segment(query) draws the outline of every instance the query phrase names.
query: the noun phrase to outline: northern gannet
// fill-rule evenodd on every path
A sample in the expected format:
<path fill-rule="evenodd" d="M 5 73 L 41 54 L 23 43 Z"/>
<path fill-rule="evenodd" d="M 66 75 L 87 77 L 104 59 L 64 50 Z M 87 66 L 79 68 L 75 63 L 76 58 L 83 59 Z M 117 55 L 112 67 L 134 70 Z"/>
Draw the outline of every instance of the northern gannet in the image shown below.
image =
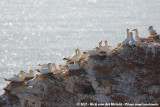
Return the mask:
<path fill-rule="evenodd" d="M 53 74 L 56 70 L 56 64 L 53 64 L 51 70 L 51 71 Z"/>
<path fill-rule="evenodd" d="M 33 86 L 37 84 L 38 82 L 38 74 L 36 74 L 36 76 L 32 79 L 27 82 L 26 86 Z"/>
<path fill-rule="evenodd" d="M 138 35 L 138 29 L 134 29 L 131 31 L 135 31 L 136 35 L 135 36 L 135 40 L 137 41 L 141 39 Z"/>
<path fill-rule="evenodd" d="M 78 61 L 74 61 L 74 64 L 71 64 L 67 67 L 71 70 L 76 70 L 80 68 L 80 62 Z"/>
<path fill-rule="evenodd" d="M 20 75 L 18 74 L 19 75 L 14 75 L 13 77 L 6 79 L 8 78 L 4 78 L 5 81 L 9 81 L 20 82 L 22 81 Z"/>
<path fill-rule="evenodd" d="M 47 66 L 41 66 L 41 68 L 37 69 L 36 70 L 36 71 L 41 73 L 42 74 L 52 73 L 51 72 L 51 70 L 54 65 L 54 64 L 49 63 Z"/>
<path fill-rule="evenodd" d="M 136 46 L 136 43 L 133 37 L 133 33 L 131 32 L 129 32 L 130 40 L 129 45 L 132 46 Z"/>
<path fill-rule="evenodd" d="M 110 51 L 109 47 L 111 46 L 108 46 L 108 44 L 107 40 L 104 41 L 105 45 L 106 46 L 103 46 L 99 47 L 101 52 L 109 52 Z"/>
<path fill-rule="evenodd" d="M 148 29 L 151 37 L 152 36 L 156 36 L 157 34 L 155 30 L 154 31 L 153 26 L 150 26 Z"/>
<path fill-rule="evenodd" d="M 76 49 L 74 55 L 73 53 L 72 57 L 69 57 L 71 58 L 67 60 L 69 64 L 70 63 L 76 61 L 78 61 L 80 57 L 81 53 L 79 49 Z"/>
<path fill-rule="evenodd" d="M 39 64 L 36 66 L 40 66 L 42 68 L 47 68 L 53 63 L 49 63 L 47 64 Z"/>
<path fill-rule="evenodd" d="M 127 34 L 127 38 L 121 43 L 121 46 L 128 44 L 130 40 L 129 33 L 129 29 L 126 29 Z"/>
<path fill-rule="evenodd" d="M 121 45 L 121 43 L 118 43 L 117 45 L 118 49 Z"/>
<path fill-rule="evenodd" d="M 88 51 L 82 53 L 87 54 L 91 56 L 94 55 L 98 55 L 100 52 L 100 48 L 98 47 L 95 48 L 91 50 L 86 50 Z"/>
<path fill-rule="evenodd" d="M 34 77 L 34 73 L 33 70 L 30 70 L 29 73 L 27 73 L 21 70 L 19 74 L 21 78 L 24 78 L 22 79 L 27 78 L 33 78 Z"/>

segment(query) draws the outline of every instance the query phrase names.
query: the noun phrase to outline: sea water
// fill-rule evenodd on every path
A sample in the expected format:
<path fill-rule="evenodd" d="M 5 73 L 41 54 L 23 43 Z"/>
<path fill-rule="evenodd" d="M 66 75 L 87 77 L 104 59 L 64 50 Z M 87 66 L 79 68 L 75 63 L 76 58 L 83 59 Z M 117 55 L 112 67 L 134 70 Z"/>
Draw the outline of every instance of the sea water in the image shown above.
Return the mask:
<path fill-rule="evenodd" d="M 138 28 L 140 37 L 150 36 L 147 30 L 151 24 L 160 34 L 160 0 L 1 0 L 0 3 L 0 94 L 3 94 L 3 89 L 8 82 L 4 82 L 3 78 L 8 78 L 15 74 L 17 74 L 21 69 L 27 72 L 31 69 L 35 69 L 37 64 L 43 64 L 51 62 L 58 64 L 62 64 L 66 63 L 61 59 L 67 56 L 73 55 L 75 49 L 78 48 L 82 51 L 96 47 L 101 40 L 107 40 L 109 45 L 115 48 L 117 44 L 123 41 L 126 37 L 126 28 L 135 29 L 133 28 Z"/>

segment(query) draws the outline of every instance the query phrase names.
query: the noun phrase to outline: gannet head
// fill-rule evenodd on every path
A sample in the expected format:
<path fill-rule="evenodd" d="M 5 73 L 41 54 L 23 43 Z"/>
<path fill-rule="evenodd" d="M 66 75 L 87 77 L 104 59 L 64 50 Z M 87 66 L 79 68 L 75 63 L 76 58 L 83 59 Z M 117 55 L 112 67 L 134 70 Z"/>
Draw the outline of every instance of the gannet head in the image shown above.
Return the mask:
<path fill-rule="evenodd" d="M 138 29 L 134 29 L 131 31 L 138 31 Z"/>
<path fill-rule="evenodd" d="M 21 74 L 23 71 L 21 69 L 19 73 Z"/>
<path fill-rule="evenodd" d="M 118 42 L 117 47 L 120 47 L 121 45 L 121 43 L 119 43 Z"/>
<path fill-rule="evenodd" d="M 51 65 L 54 67 L 56 67 L 56 64 Z"/>
<path fill-rule="evenodd" d="M 80 53 L 80 49 L 79 51 L 78 47 L 75 51 L 76 54 Z"/>
<path fill-rule="evenodd" d="M 129 29 L 126 29 L 127 35 L 128 38 L 129 36 Z"/>
<path fill-rule="evenodd" d="M 107 40 L 104 41 L 106 47 L 107 45 L 108 47 L 108 43 Z"/>
<path fill-rule="evenodd" d="M 33 73 L 35 71 L 31 70 L 30 69 L 29 73 Z"/>
<path fill-rule="evenodd" d="M 136 31 L 134 32 L 138 33 L 138 29 L 134 29 L 131 31 Z"/>
<path fill-rule="evenodd" d="M 154 29 L 153 28 L 153 26 L 149 26 L 148 30 Z"/>

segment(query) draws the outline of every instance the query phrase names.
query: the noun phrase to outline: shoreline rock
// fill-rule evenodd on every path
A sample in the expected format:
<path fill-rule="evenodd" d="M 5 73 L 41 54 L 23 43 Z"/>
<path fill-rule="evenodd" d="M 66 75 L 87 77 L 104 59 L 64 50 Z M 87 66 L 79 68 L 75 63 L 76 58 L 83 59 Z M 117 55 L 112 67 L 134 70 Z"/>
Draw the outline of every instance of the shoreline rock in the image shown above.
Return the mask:
<path fill-rule="evenodd" d="M 70 107 L 81 106 L 81 104 L 92 104 L 103 103 L 103 104 L 112 102 L 113 103 L 156 103 L 160 105 L 160 42 L 154 40 L 150 38 L 145 39 L 137 42 L 137 46 L 133 47 L 126 45 L 122 47 L 114 49 L 109 53 L 100 56 L 98 55 L 94 56 L 90 56 L 86 61 L 81 63 L 82 64 L 81 69 L 77 70 L 71 70 L 65 73 L 53 74 L 39 75 L 39 82 L 36 87 L 28 87 L 23 84 L 25 83 L 18 83 L 12 82 L 7 85 L 4 89 L 5 90 L 4 94 L 0 98 L 0 106 L 3 107 L 5 106 L 10 107 L 61 107 L 65 106 Z"/>

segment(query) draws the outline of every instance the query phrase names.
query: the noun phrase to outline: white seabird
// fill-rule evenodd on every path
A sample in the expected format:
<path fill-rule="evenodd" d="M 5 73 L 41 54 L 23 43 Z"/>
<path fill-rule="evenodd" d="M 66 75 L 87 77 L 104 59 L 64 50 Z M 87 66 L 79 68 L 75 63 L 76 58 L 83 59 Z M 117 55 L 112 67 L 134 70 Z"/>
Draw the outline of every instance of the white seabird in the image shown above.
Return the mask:
<path fill-rule="evenodd" d="M 100 48 L 97 47 L 91 50 L 86 50 L 88 51 L 82 53 L 87 54 L 91 56 L 94 55 L 98 55 L 100 52 Z"/>
<path fill-rule="evenodd" d="M 20 73 L 19 73 L 21 78 L 33 78 L 34 77 L 34 73 L 33 70 L 30 70 L 29 73 L 27 73 L 21 70 Z"/>
<path fill-rule="evenodd" d="M 154 31 L 153 26 L 150 26 L 148 30 L 149 30 L 150 36 L 156 36 L 157 34 L 155 30 Z"/>
<path fill-rule="evenodd" d="M 131 31 L 135 31 L 136 35 L 135 33 L 135 40 L 137 41 L 141 39 L 138 35 L 138 29 L 134 29 Z"/>
<path fill-rule="evenodd" d="M 121 43 L 121 46 L 128 44 L 130 40 L 129 33 L 129 29 L 126 29 L 127 34 L 127 38 Z"/>
<path fill-rule="evenodd" d="M 47 64 L 39 64 L 36 66 L 40 66 L 42 68 L 46 68 L 47 66 L 47 68 L 53 63 L 49 63 Z"/>
<path fill-rule="evenodd" d="M 74 61 L 74 64 L 71 64 L 67 67 L 71 70 L 78 70 L 80 68 L 80 64 L 79 61 Z"/>
<path fill-rule="evenodd" d="M 133 37 L 133 33 L 131 32 L 129 32 L 130 38 L 130 40 L 129 45 L 132 46 L 136 46 L 136 43 Z"/>
<path fill-rule="evenodd" d="M 53 64 L 49 63 L 46 67 L 44 66 L 40 67 L 42 68 L 36 69 L 36 71 L 41 73 L 42 74 L 52 73 L 53 71 L 51 73 L 51 69 L 55 67 L 55 64 Z"/>
<path fill-rule="evenodd" d="M 106 46 L 99 47 L 101 52 L 109 52 L 110 51 L 109 47 L 111 46 L 108 46 L 108 44 L 107 40 L 104 41 L 105 45 Z"/>
<path fill-rule="evenodd" d="M 4 78 L 5 81 L 11 81 L 18 82 L 22 81 L 20 75 L 14 75 L 13 77 L 6 79 L 8 78 Z"/>
<path fill-rule="evenodd" d="M 38 84 L 38 74 L 36 74 L 36 76 L 32 79 L 27 82 L 26 86 L 32 86 L 36 85 L 37 82 Z"/>
<path fill-rule="evenodd" d="M 74 54 L 71 56 L 73 57 L 63 58 L 63 60 L 68 60 L 66 61 L 70 63 L 71 62 L 78 61 L 80 57 L 81 53 L 79 49 L 76 49 Z"/>

